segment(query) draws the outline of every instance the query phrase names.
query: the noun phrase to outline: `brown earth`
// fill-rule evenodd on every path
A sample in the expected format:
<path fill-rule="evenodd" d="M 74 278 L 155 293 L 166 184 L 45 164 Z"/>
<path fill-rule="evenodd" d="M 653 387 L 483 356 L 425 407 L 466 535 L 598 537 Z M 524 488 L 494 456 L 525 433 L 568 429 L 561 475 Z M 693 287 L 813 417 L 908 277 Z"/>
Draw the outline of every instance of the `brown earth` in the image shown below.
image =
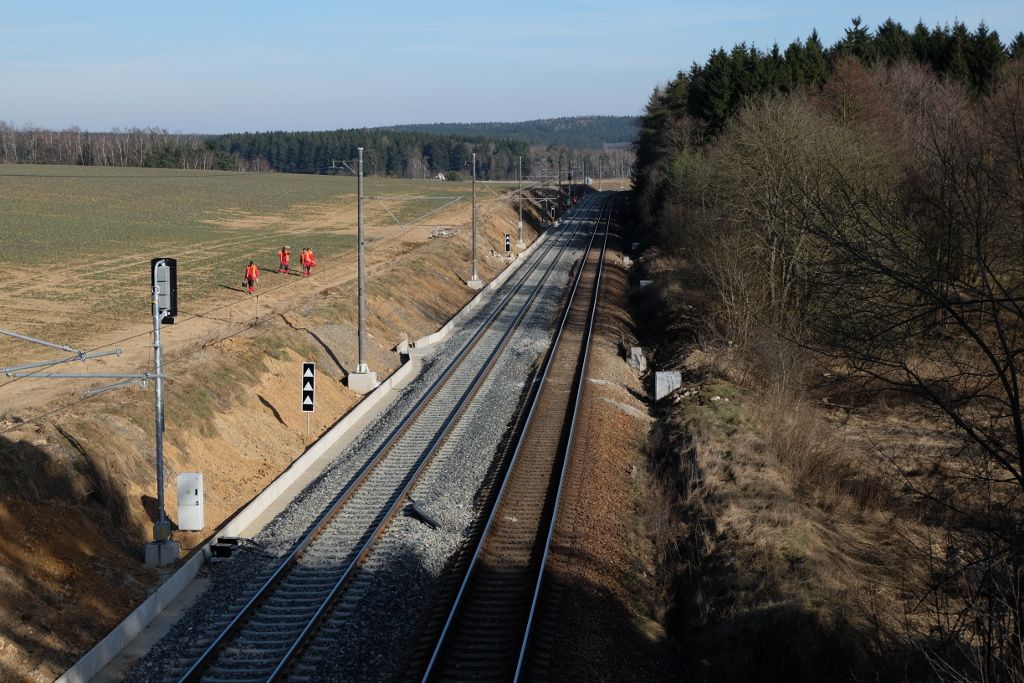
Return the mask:
<path fill-rule="evenodd" d="M 601 298 L 582 405 L 555 538 L 552 545 L 545 588 L 556 609 L 544 613 L 545 622 L 558 621 L 557 634 L 545 645 L 551 662 L 547 675 L 550 680 L 668 680 L 671 676 L 663 628 L 651 618 L 650 593 L 651 549 L 641 533 L 635 477 L 642 465 L 643 450 L 651 424 L 642 380 L 624 361 L 619 344 L 625 340 L 635 343 L 627 303 L 628 277 L 620 249 L 610 247 L 602 280 Z"/>
<path fill-rule="evenodd" d="M 160 574 L 142 567 L 142 549 L 155 515 L 152 456 L 153 426 L 152 391 L 124 388 L 85 400 L 72 393 L 75 387 L 25 379 L 2 387 L 0 434 L 0 680 L 51 681 L 137 605 L 156 584 Z M 206 528 L 209 532 L 261 490 L 359 399 L 339 381 L 356 360 L 354 259 L 322 264 L 316 276 L 307 280 L 265 273 L 260 296 L 239 301 L 240 294 L 214 294 L 203 304 L 225 308 L 165 329 L 167 369 L 166 487 L 169 518 L 176 519 L 174 483 L 178 471 L 203 471 L 206 491 Z M 469 271 L 468 205 L 463 203 L 433 217 L 426 226 L 396 226 L 368 245 L 368 362 L 381 379 L 399 366 L 394 344 L 404 336 L 413 339 L 435 330 L 475 294 L 462 284 Z M 480 275 L 487 281 L 509 263 L 502 255 L 490 251 L 516 223 L 514 207 L 505 200 L 482 205 Z M 133 334 L 121 359 L 91 363 L 92 369 L 146 367 L 149 352 L 146 326 L 111 331 L 82 345 L 96 347 Z M 321 376 L 311 438 L 305 436 L 305 419 L 298 407 L 298 366 L 303 359 L 316 359 Z M 186 550 L 200 545 L 209 533 L 176 533 Z M 428 239 L 438 225 L 456 230 L 454 238 Z M 530 226 L 524 236 L 531 242 L 537 233 Z"/>

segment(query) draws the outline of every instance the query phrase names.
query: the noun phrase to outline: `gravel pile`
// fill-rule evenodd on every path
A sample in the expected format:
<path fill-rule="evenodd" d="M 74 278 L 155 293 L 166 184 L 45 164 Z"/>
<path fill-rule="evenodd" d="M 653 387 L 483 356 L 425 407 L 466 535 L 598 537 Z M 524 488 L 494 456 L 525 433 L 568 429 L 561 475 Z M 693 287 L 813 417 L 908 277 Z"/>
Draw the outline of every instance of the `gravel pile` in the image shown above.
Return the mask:
<path fill-rule="evenodd" d="M 562 257 L 542 293 L 452 435 L 412 497 L 441 524 L 435 531 L 414 518 L 398 518 L 349 591 L 353 599 L 374 601 L 359 607 L 360 634 L 351 634 L 347 621 L 334 628 L 336 653 L 341 647 L 365 674 L 334 671 L 332 675 L 365 677 L 382 665 L 400 629 L 396 621 L 412 622 L 401 617 L 402 610 L 427 607 L 416 603 L 416 585 L 436 579 L 457 546 L 472 516 L 472 499 L 513 416 L 531 366 L 548 345 L 553 320 L 573 262 L 581 254 L 580 238 Z M 128 681 L 154 681 L 179 675 L 202 651 L 205 645 L 263 582 L 363 464 L 400 423 L 497 304 L 501 294 L 521 279 L 518 273 L 467 322 L 423 359 L 422 373 L 405 388 L 397 399 L 347 447 L 334 455 L 334 462 L 232 560 L 206 565 L 200 574 L 212 580 L 210 589 L 126 677 Z M 536 281 L 544 267 L 543 263 L 529 278 Z M 376 634 L 374 643 L 366 644 L 368 631 Z M 380 593 L 377 585 L 391 586 Z"/>

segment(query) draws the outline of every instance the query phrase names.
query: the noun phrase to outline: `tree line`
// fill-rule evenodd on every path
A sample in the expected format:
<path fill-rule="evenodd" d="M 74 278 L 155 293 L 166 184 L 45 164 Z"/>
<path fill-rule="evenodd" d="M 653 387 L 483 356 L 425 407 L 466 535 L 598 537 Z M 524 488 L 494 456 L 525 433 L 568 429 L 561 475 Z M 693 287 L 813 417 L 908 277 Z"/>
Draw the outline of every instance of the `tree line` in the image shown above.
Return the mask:
<path fill-rule="evenodd" d="M 856 19 L 841 40 L 826 49 L 816 36 L 765 53 L 742 44 L 714 54 L 653 93 L 642 120 L 634 180 L 636 214 L 657 244 L 698 267 L 712 293 L 707 333 L 740 356 L 756 382 L 772 391 L 804 396 L 823 386 L 842 387 L 857 407 L 893 391 L 944 422 L 962 445 L 928 452 L 932 470 L 923 480 L 893 464 L 892 479 L 915 500 L 917 521 L 941 530 L 939 539 L 902 539 L 909 552 L 919 552 L 905 624 L 876 624 L 874 651 L 895 643 L 925 660 L 940 680 L 1024 681 L 1024 265 L 1024 33 L 1006 44 L 983 24 L 972 32 L 963 25 L 908 31 L 890 19 L 872 32 Z"/>
<path fill-rule="evenodd" d="M 224 154 L 213 148 L 204 136 L 175 134 L 160 128 L 143 128 L 115 129 L 109 132 L 89 132 L 76 127 L 58 131 L 34 127 L 17 128 L 12 124 L 0 122 L 0 163 L 58 164 L 63 165 L 155 167 L 210 170 L 242 170 L 245 166 L 244 161 Z"/>
<path fill-rule="evenodd" d="M 270 169 L 283 172 L 314 173 L 348 172 L 332 168 L 332 161 L 352 161 L 357 155 L 357 147 L 364 147 L 364 170 L 366 174 L 411 178 L 424 178 L 453 172 L 466 175 L 471 172 L 470 163 L 472 153 L 477 153 L 477 176 L 482 179 L 503 180 L 516 178 L 519 155 L 524 156 L 524 174 L 529 172 L 528 146 L 524 143 L 506 140 L 490 140 L 482 138 L 459 138 L 450 136 L 408 132 L 396 132 L 383 129 L 346 129 L 348 130 L 291 132 L 284 131 L 229 134 L 209 137 L 208 142 L 216 152 L 241 159 L 251 164 L 265 162 Z"/>
<path fill-rule="evenodd" d="M 522 141 L 373 129 L 357 129 L 333 131 L 244 133 L 209 136 L 177 134 L 158 128 L 133 128 L 99 133 L 73 128 L 57 131 L 34 127 L 17 128 L 12 124 L 0 123 L 0 163 L 154 167 L 190 169 L 332 174 L 349 172 L 338 162 L 353 162 L 360 146 L 364 147 L 364 173 L 405 178 L 428 178 L 443 174 L 450 179 L 469 178 L 471 155 L 477 153 L 477 177 L 489 180 L 515 180 L 521 155 L 524 177 L 561 175 L 564 181 L 573 167 L 579 179 L 585 166 L 592 177 L 625 177 L 634 163 L 632 149 L 612 145 L 609 149 L 579 150 L 563 144 L 530 145 Z"/>
<path fill-rule="evenodd" d="M 631 116 L 576 116 L 513 122 L 409 124 L 388 127 L 387 129 L 404 132 L 419 132 L 459 136 L 472 136 L 518 140 L 534 145 L 548 146 L 552 145 L 591 150 L 600 149 L 606 143 L 632 142 L 636 138 L 638 119 Z"/>
<path fill-rule="evenodd" d="M 410 178 L 428 178 L 443 174 L 450 179 L 470 177 L 472 153 L 477 154 L 477 178 L 487 180 L 516 180 L 521 156 L 523 176 L 558 176 L 566 181 L 571 168 L 579 179 L 585 167 L 591 177 L 623 177 L 631 166 L 633 158 L 631 149 L 574 149 L 567 144 L 529 145 L 523 141 L 504 138 L 470 137 L 440 133 L 400 132 L 390 129 L 347 129 L 333 131 L 247 133 L 213 136 L 207 141 L 217 153 L 242 160 L 247 168 L 259 168 L 261 164 L 274 171 L 306 173 L 347 173 L 346 169 L 337 167 L 340 161 L 351 162 L 356 156 L 358 147 L 364 147 L 364 170 L 365 174 Z"/>

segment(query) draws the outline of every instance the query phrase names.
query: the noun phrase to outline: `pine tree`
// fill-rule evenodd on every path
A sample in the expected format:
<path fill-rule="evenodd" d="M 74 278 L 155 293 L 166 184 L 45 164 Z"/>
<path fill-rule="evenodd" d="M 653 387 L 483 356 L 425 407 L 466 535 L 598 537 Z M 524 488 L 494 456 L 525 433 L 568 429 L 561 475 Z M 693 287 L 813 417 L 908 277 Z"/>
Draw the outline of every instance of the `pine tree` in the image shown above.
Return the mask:
<path fill-rule="evenodd" d="M 815 29 L 806 41 L 804 51 L 804 84 L 823 85 L 827 79 L 829 70 L 828 60 L 826 59 L 824 47 Z"/>
<path fill-rule="evenodd" d="M 1024 32 L 1019 32 L 1010 43 L 1008 50 L 1010 57 L 1017 59 L 1024 57 Z"/>
<path fill-rule="evenodd" d="M 913 33 L 910 38 L 910 48 L 913 59 L 920 63 L 929 64 L 932 62 L 931 46 L 932 46 L 931 33 L 924 23 L 919 21 L 915 27 Z"/>
<path fill-rule="evenodd" d="M 996 75 L 1007 58 L 1006 50 L 995 31 L 989 31 L 983 21 L 970 39 L 967 57 L 971 85 L 975 92 L 981 93 L 987 91 Z"/>
<path fill-rule="evenodd" d="M 872 37 L 868 28 L 862 25 L 862 19 L 858 16 L 851 19 L 851 28 L 846 29 L 844 39 L 835 45 L 834 52 L 837 57 L 848 55 L 855 57 L 862 63 L 869 64 L 874 61 L 874 53 Z"/>
<path fill-rule="evenodd" d="M 721 130 L 732 111 L 734 81 L 733 76 L 733 66 L 731 58 L 720 48 L 712 54 L 702 71 L 694 89 L 696 112 L 692 106 L 690 111 L 706 123 L 710 133 L 715 134 Z"/>
<path fill-rule="evenodd" d="M 907 59 L 912 55 L 911 36 L 906 32 L 900 24 L 889 18 L 877 30 L 874 41 L 874 53 L 888 65 Z"/>

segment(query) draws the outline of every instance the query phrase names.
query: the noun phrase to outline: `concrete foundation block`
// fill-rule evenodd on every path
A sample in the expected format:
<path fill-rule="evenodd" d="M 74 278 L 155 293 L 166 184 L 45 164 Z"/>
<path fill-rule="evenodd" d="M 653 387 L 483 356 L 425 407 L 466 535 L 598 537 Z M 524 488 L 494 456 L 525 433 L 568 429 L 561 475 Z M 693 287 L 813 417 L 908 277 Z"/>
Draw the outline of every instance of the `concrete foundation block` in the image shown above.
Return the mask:
<path fill-rule="evenodd" d="M 476 279 L 466 281 L 466 285 L 470 288 L 474 290 L 478 290 L 482 288 L 484 284 L 480 279 Z"/>
<path fill-rule="evenodd" d="M 357 393 L 364 394 L 368 393 L 377 387 L 379 383 L 377 380 L 376 372 L 366 372 L 364 373 L 350 373 L 347 378 L 349 388 Z"/>
<path fill-rule="evenodd" d="M 653 280 L 647 279 L 642 279 L 639 281 L 639 285 L 642 289 L 643 288 L 650 286 L 653 282 Z"/>
<path fill-rule="evenodd" d="M 647 363 L 641 347 L 635 346 L 629 348 L 626 360 L 627 364 L 639 373 L 645 372 L 647 368 Z"/>
<path fill-rule="evenodd" d="M 660 371 L 655 373 L 655 401 L 660 400 L 682 385 L 681 371 Z"/>
<path fill-rule="evenodd" d="M 153 541 L 146 544 L 145 549 L 145 565 L 152 567 L 159 567 L 174 563 L 180 558 L 180 545 L 177 541 L 169 540 L 167 541 Z"/>

